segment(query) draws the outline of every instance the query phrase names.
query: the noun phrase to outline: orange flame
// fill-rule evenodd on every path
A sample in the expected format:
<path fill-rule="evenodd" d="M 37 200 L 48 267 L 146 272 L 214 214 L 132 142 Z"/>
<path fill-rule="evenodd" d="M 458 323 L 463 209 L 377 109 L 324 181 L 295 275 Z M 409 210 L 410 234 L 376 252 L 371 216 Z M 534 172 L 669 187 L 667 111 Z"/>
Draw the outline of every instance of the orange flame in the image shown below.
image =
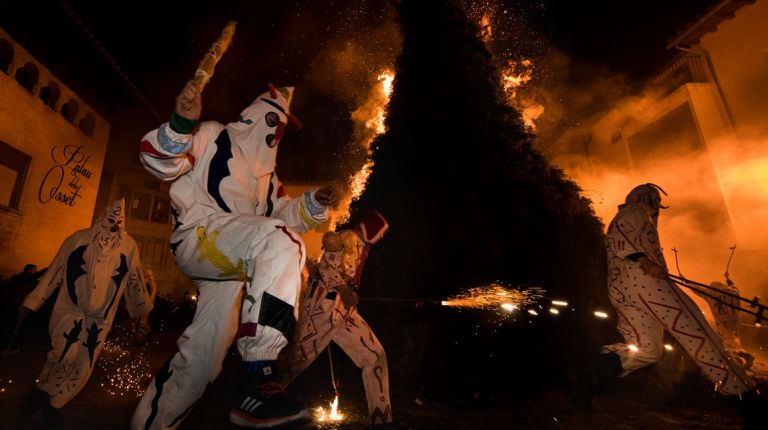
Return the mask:
<path fill-rule="evenodd" d="M 352 202 L 358 199 L 364 191 L 373 168 L 374 163 L 370 158 L 371 153 L 370 146 L 375 138 L 386 131 L 385 121 L 386 117 L 386 108 L 392 92 L 395 75 L 393 71 L 387 68 L 377 76 L 378 84 L 373 88 L 366 102 L 351 114 L 353 120 L 358 128 L 359 143 L 367 152 L 367 159 L 358 171 L 349 178 L 347 185 L 347 191 L 336 210 L 331 213 L 330 229 L 333 230 L 337 224 L 344 222 L 349 216 L 349 208 Z"/>
<path fill-rule="evenodd" d="M 338 408 L 339 400 L 338 394 L 336 395 L 333 401 L 329 403 L 330 408 L 327 411 L 325 408 L 321 407 L 316 408 L 315 413 L 315 418 L 317 422 L 338 422 L 343 420 L 344 416 Z"/>
<path fill-rule="evenodd" d="M 493 35 L 493 31 L 490 18 L 488 12 L 484 12 L 480 20 L 480 35 L 482 40 L 487 44 L 491 39 Z"/>

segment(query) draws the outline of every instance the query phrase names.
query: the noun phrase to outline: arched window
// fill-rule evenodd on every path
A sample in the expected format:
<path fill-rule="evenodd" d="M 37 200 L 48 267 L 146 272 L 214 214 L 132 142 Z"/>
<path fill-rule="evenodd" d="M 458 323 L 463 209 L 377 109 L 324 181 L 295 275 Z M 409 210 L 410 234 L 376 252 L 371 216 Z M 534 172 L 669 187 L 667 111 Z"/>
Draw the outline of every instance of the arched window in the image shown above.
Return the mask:
<path fill-rule="evenodd" d="M 69 99 L 61 108 L 61 115 L 70 122 L 74 124 L 79 108 L 78 102 L 74 99 Z"/>
<path fill-rule="evenodd" d="M 0 39 L 0 70 L 8 75 L 11 64 L 13 60 L 14 55 L 14 51 L 12 45 L 8 41 L 4 39 Z"/>
<path fill-rule="evenodd" d="M 32 93 L 34 93 L 34 88 L 38 80 L 39 75 L 37 67 L 33 63 L 29 62 L 22 67 L 18 69 L 16 73 L 15 78 L 20 85 Z"/>
<path fill-rule="evenodd" d="M 9 145 L 4 142 L 0 141 L 0 207 L 8 207 L 16 210 L 20 209 L 21 196 L 31 159 L 30 156 Z"/>
<path fill-rule="evenodd" d="M 58 85 L 56 82 L 50 81 L 47 86 L 41 89 L 39 96 L 43 103 L 55 110 L 58 101 L 60 96 L 60 90 Z"/>
<path fill-rule="evenodd" d="M 95 119 L 92 113 L 87 113 L 80 121 L 78 127 L 88 136 L 92 138 L 95 125 Z"/>

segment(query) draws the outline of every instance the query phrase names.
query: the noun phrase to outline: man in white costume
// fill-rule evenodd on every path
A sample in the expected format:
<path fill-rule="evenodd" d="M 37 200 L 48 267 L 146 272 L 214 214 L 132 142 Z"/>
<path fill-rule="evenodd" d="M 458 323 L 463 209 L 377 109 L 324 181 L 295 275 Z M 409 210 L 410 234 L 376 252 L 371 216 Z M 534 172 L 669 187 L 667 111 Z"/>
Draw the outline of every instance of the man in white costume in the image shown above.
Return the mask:
<path fill-rule="evenodd" d="M 77 395 L 88 381 L 116 313 L 121 296 L 125 297 L 128 313 L 134 318 L 147 314 L 151 310 L 138 250 L 135 242 L 125 231 L 124 201 L 120 199 L 104 209 L 100 217 L 92 227 L 77 232 L 66 238 L 38 285 L 25 299 L 20 309 L 21 318 L 41 307 L 49 296 L 59 287 L 59 292 L 52 313 L 49 326 L 52 348 L 35 387 L 23 402 L 21 411 L 24 416 L 33 416 L 42 405 L 43 420 L 51 425 L 64 422 L 59 410 Z"/>
<path fill-rule="evenodd" d="M 697 287 L 693 292 L 706 301 L 709 306 L 713 316 L 717 332 L 721 338 L 725 347 L 733 354 L 734 358 L 740 361 L 745 368 L 749 369 L 752 365 L 754 361 L 754 356 L 743 349 L 739 332 L 741 322 L 739 312 L 735 307 L 739 307 L 740 301 L 731 295 L 739 296 L 740 292 L 731 279 L 726 278 L 726 284 L 716 281 L 711 283 L 710 286 L 713 290 L 701 290 Z"/>
<path fill-rule="evenodd" d="M 726 395 L 740 395 L 754 388 L 754 383 L 745 373 L 738 361 L 734 360 L 724 347 L 721 339 L 711 328 L 701 311 L 689 296 L 668 280 L 666 264 L 659 241 L 657 224 L 661 202 L 660 188 L 653 184 L 644 184 L 634 188 L 627 196 L 608 228 L 606 239 L 609 296 L 617 314 L 617 330 L 624 337 L 624 342 L 603 346 L 602 353 L 585 368 L 573 368 L 569 371 L 577 400 L 586 408 L 591 406 L 592 386 L 630 373 L 660 360 L 664 350 L 663 336 L 665 329 L 677 340 L 719 392 Z"/>
<path fill-rule="evenodd" d="M 331 187 L 306 192 L 299 199 L 289 199 L 275 174 L 277 148 L 289 120 L 295 120 L 288 110 L 294 88 L 276 88 L 272 86 L 243 111 L 237 121 L 224 125 L 217 122 L 197 122 L 201 112 L 200 91 L 191 80 L 178 96 L 171 121 L 146 134 L 140 145 L 140 158 L 146 169 L 160 179 L 173 181 L 170 192 L 174 222 L 170 246 L 180 269 L 192 279 L 199 292 L 194 320 L 177 342 L 178 351 L 159 371 L 144 393 L 132 419 L 133 429 L 174 429 L 189 412 L 208 384 L 219 374 L 226 351 L 237 334 L 237 346 L 248 374 L 247 384 L 230 413 L 231 423 L 252 428 L 266 428 L 305 420 L 309 415 L 298 403 L 287 396 L 279 382 L 274 362 L 292 334 L 297 316 L 296 307 L 306 255 L 303 241 L 297 233 L 313 228 L 327 219 L 328 207 L 336 204 L 338 197 Z"/>
<path fill-rule="evenodd" d="M 392 410 L 389 395 L 388 367 L 384 349 L 366 322 L 357 312 L 358 293 L 363 267 L 370 247 L 381 239 L 388 228 L 387 222 L 379 212 L 372 211 L 362 216 L 354 230 L 344 230 L 338 233 L 328 231 L 323 238 L 324 252 L 318 265 L 318 270 L 310 282 L 308 295 L 302 303 L 298 334 L 284 351 L 281 360 L 287 369 L 282 380 L 287 384 L 312 363 L 331 341 L 341 347 L 357 366 L 361 368 L 368 406 L 371 428 L 386 428 L 392 421 Z"/>

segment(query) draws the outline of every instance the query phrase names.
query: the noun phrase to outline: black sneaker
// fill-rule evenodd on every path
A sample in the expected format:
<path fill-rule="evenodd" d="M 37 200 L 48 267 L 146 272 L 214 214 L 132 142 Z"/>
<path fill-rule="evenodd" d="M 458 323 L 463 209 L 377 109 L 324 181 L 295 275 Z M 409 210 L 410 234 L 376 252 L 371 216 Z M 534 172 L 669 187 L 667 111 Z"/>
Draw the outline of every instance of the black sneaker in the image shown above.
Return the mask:
<path fill-rule="evenodd" d="M 236 425 L 249 428 L 272 428 L 301 423 L 309 420 L 309 413 L 301 407 L 299 403 L 287 396 L 282 386 L 276 382 L 267 382 L 260 385 L 248 387 L 245 393 L 238 401 L 230 413 L 230 422 Z"/>
<path fill-rule="evenodd" d="M 52 406 L 47 402 L 43 406 L 41 415 L 42 421 L 45 425 L 49 426 L 58 427 L 64 425 L 64 418 L 59 409 Z"/>
<path fill-rule="evenodd" d="M 35 415 L 43 403 L 48 403 L 49 395 L 35 386 L 25 397 L 22 402 L 20 408 L 20 412 L 23 417 L 29 418 Z"/>

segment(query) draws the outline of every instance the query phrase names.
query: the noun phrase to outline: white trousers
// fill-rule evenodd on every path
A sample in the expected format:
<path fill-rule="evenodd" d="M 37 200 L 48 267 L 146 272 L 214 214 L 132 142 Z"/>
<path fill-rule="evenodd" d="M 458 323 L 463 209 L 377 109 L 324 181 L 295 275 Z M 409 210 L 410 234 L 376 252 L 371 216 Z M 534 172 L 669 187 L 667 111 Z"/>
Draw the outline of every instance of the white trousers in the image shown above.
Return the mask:
<path fill-rule="evenodd" d="M 197 309 L 193 321 L 177 342 L 178 351 L 159 371 L 146 390 L 134 414 L 131 425 L 132 429 L 174 429 L 191 410 L 194 403 L 202 396 L 206 386 L 218 376 L 227 350 L 237 334 L 237 347 L 244 361 L 275 360 L 292 335 L 296 320 L 296 308 L 301 282 L 301 271 L 306 257 L 302 239 L 279 220 L 243 214 L 222 214 L 210 218 L 192 228 L 173 234 L 171 246 L 176 249 L 177 263 L 182 271 L 191 278 L 198 289 Z"/>
<path fill-rule="evenodd" d="M 390 400 L 388 371 L 386 355 L 383 347 L 368 325 L 353 307 L 348 309 L 342 304 L 340 297 L 333 299 L 326 299 L 328 291 L 319 285 L 301 305 L 300 320 L 297 334 L 281 355 L 280 359 L 284 369 L 282 377 L 285 384 L 289 383 L 300 373 L 307 368 L 332 341 L 342 349 L 362 371 L 363 379 L 371 424 L 392 422 L 392 410 Z"/>
<path fill-rule="evenodd" d="M 690 297 L 669 282 L 644 274 L 637 263 L 609 263 L 609 295 L 618 315 L 617 329 L 626 342 L 603 346 L 603 352 L 614 352 L 620 356 L 624 375 L 658 361 L 664 352 L 663 334 L 666 329 L 687 352 L 708 379 L 715 383 L 718 390 L 725 395 L 737 395 L 750 390 L 754 385 L 753 381 L 745 374 L 743 368 L 735 361 L 724 347 L 722 341 L 707 322 L 703 314 Z"/>
<path fill-rule="evenodd" d="M 82 312 L 64 311 L 53 311 L 49 326 L 52 348 L 48 353 L 46 362 L 38 378 L 37 387 L 50 395 L 49 403 L 56 408 L 61 408 L 74 398 L 84 387 L 89 379 L 105 339 L 111 328 L 111 324 L 105 324 L 104 319 L 95 319 L 86 317 Z"/>

